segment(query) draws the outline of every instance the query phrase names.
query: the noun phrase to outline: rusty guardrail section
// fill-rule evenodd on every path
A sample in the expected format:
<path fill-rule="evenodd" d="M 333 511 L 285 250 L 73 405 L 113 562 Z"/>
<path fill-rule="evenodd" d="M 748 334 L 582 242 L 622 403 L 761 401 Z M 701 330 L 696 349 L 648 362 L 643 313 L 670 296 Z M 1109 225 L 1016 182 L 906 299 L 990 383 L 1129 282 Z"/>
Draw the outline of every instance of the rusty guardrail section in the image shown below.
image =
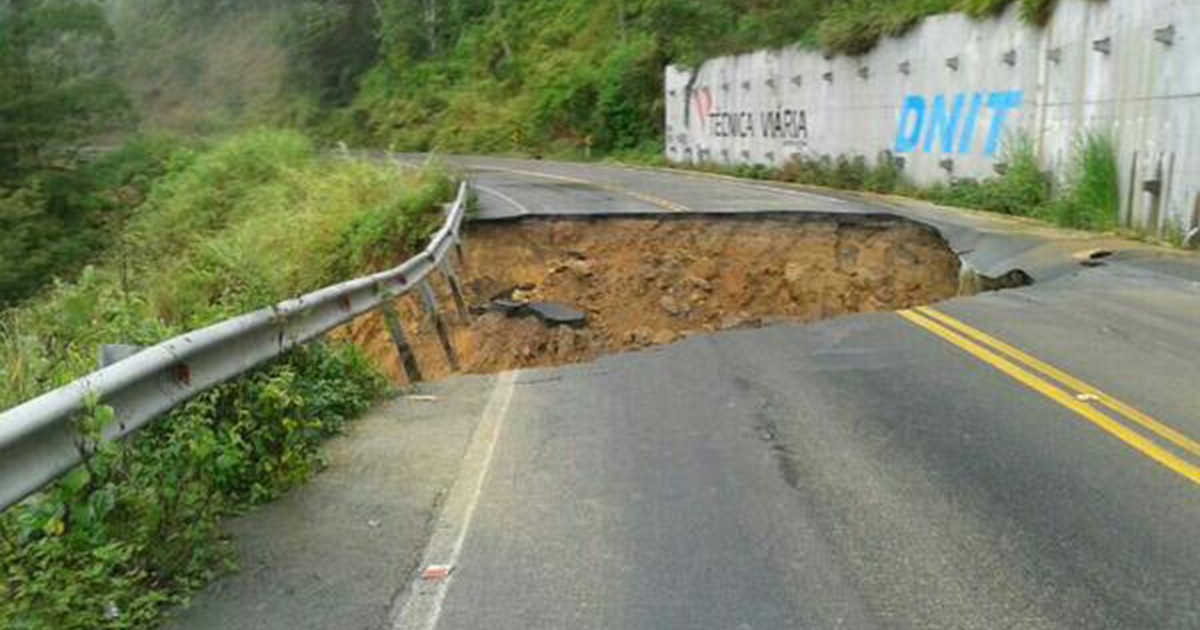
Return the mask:
<path fill-rule="evenodd" d="M 441 331 L 434 295 L 428 284 L 429 276 L 437 270 L 445 274 L 458 305 L 462 303 L 449 255 L 459 251 L 469 185 L 463 182 L 443 224 L 425 250 L 394 269 L 348 281 L 172 338 L 0 414 L 0 511 L 29 496 L 82 462 L 74 420 L 91 398 L 114 409 L 117 420 L 103 431 L 105 439 L 118 439 L 133 432 L 179 404 L 212 387 L 240 375 L 359 316 L 383 308 L 391 325 L 397 321 L 390 301 L 417 288 Z M 391 329 L 402 358 L 408 351 L 398 324 Z"/>

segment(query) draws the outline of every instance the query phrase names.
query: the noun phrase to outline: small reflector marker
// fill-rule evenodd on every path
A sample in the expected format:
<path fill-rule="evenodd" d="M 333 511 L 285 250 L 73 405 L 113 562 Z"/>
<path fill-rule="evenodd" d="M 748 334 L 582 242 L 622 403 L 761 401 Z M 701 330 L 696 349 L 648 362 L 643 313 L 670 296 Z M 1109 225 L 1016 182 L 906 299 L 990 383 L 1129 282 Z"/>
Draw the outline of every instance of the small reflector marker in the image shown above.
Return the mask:
<path fill-rule="evenodd" d="M 1076 395 L 1076 399 L 1083 402 L 1091 402 L 1098 401 L 1099 397 L 1094 394 L 1090 393 L 1081 393 Z"/>
<path fill-rule="evenodd" d="M 452 568 L 448 565 L 428 565 L 422 572 L 421 576 L 423 580 L 437 580 L 444 579 L 449 576 Z"/>

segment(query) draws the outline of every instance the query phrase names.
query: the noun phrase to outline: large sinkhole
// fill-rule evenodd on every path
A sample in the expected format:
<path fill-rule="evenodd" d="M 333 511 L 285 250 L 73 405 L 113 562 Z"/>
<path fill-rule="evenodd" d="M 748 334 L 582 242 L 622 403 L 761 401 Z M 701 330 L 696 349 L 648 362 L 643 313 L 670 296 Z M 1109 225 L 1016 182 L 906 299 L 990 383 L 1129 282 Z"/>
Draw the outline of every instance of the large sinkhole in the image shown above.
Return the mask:
<path fill-rule="evenodd" d="M 457 315 L 445 278 L 434 278 L 438 303 L 462 372 L 478 373 L 586 361 L 607 353 L 670 343 L 694 334 L 787 322 L 809 322 L 845 314 L 901 309 L 949 298 L 958 293 L 960 261 L 934 229 L 898 218 L 882 216 L 724 216 L 637 218 L 538 218 L 472 224 L 465 236 L 462 264 L 457 266 L 471 317 Z M 395 303 L 424 379 L 439 378 L 451 372 L 432 319 L 422 311 L 420 297 L 408 296 Z M 399 384 L 407 380 L 383 316 L 373 315 L 357 321 L 340 334 L 351 338 Z M 550 323 L 523 305 L 549 302 L 567 306 L 586 314 L 586 322 L 570 325 Z"/>

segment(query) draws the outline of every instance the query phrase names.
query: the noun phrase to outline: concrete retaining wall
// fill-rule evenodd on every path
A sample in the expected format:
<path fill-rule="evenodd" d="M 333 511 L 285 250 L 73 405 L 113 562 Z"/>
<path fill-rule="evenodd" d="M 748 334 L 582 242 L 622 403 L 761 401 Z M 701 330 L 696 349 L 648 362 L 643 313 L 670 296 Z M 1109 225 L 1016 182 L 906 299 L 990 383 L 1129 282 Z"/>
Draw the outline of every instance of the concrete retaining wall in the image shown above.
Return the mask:
<path fill-rule="evenodd" d="M 917 184 L 929 184 L 954 177 L 992 177 L 1003 158 L 1003 142 L 1018 132 L 1028 134 L 1045 166 L 1060 172 L 1081 129 L 1110 130 L 1119 146 L 1122 190 L 1122 223 L 1159 231 L 1200 227 L 1200 0 L 1061 0 L 1049 25 L 1043 29 L 1020 23 L 1014 6 L 1001 17 L 977 21 L 958 14 L 931 17 L 901 38 L 885 40 L 865 57 L 831 57 L 795 47 L 713 59 L 694 69 L 666 68 L 667 156 L 672 162 L 781 165 L 796 156 L 864 156 L 873 160 L 884 152 L 902 158 L 906 175 Z"/>

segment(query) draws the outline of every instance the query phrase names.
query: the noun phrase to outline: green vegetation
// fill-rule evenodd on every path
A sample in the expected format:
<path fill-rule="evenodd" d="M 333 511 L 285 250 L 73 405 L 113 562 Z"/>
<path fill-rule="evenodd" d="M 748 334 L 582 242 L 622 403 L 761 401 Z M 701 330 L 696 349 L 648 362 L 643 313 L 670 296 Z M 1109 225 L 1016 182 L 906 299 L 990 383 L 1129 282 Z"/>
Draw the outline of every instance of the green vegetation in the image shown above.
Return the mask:
<path fill-rule="evenodd" d="M 1117 227 L 1120 204 L 1117 152 L 1110 135 L 1092 132 L 1081 135 L 1077 140 L 1070 169 L 1066 175 L 1065 185 L 1060 197 L 1051 204 L 1048 209 L 1052 219 L 1059 224 L 1070 227 L 1097 230 L 1108 230 Z"/>
<path fill-rule="evenodd" d="M 873 47 L 880 37 L 902 33 L 927 15 L 962 9 L 983 17 L 1011 3 L 1007 0 L 771 0 L 750 3 L 733 0 L 537 0 L 512 3 L 393 0 L 384 3 L 379 60 L 365 75 L 351 105 L 332 112 L 319 126 L 325 135 L 360 143 L 376 143 L 408 150 L 495 151 L 573 155 L 635 151 L 652 153 L 660 146 L 662 110 L 661 68 L 668 63 L 693 64 L 712 55 L 800 43 L 835 53 L 859 54 Z M 1048 6 L 1050 2 L 1022 0 L 1024 5 Z M 430 18 L 428 6 L 444 9 Z M 1041 13 L 1027 9 L 1031 20 Z"/>
<path fill-rule="evenodd" d="M 116 163 L 132 157 L 121 155 L 90 170 L 77 168 L 75 153 L 83 139 L 122 126 L 130 113 L 115 79 L 114 36 L 98 6 L 89 2 L 10 0 L 0 3 L 0 235 L 0 308 L 37 290 L 49 276 L 75 271 L 101 241 L 125 204 L 110 193 L 133 182 L 121 182 Z"/>
<path fill-rule="evenodd" d="M 0 3 L 0 121 L 0 185 L 9 186 L 32 171 L 53 167 L 62 161 L 76 140 L 119 125 L 127 111 L 127 103 L 115 81 L 116 60 L 112 31 L 98 4 L 84 1 L 6 0 Z"/>
<path fill-rule="evenodd" d="M 1002 173 L 997 177 L 982 180 L 956 179 L 949 185 L 933 187 L 923 191 L 916 191 L 917 195 L 942 203 L 1020 216 L 1040 216 L 1045 214 L 1045 209 L 1052 198 L 1053 181 L 1050 175 L 1042 170 L 1034 151 L 1032 142 L 1026 136 L 1015 136 L 1004 147 L 1000 162 Z"/>
<path fill-rule="evenodd" d="M 862 156 L 812 159 L 800 157 L 777 169 L 760 165 L 725 168 L 707 166 L 700 168 L 756 179 L 766 179 L 849 190 L 862 190 L 886 194 L 895 193 L 929 200 L 938 203 L 1045 220 L 1064 227 L 1097 230 L 1112 230 L 1118 225 L 1119 191 L 1116 147 L 1109 134 L 1093 131 L 1081 135 L 1076 141 L 1069 170 L 1057 187 L 1054 177 L 1040 166 L 1032 143 L 1027 137 L 1015 136 L 1006 143 L 1000 163 L 1002 172 L 998 176 L 981 180 L 965 178 L 953 179 L 951 183 L 919 188 L 906 181 L 896 158 L 884 151 L 872 164 Z"/>
<path fill-rule="evenodd" d="M 882 37 L 902 35 L 922 19 L 933 14 L 960 11 L 977 18 L 998 15 L 1015 0 L 847 0 L 843 2 L 829 3 L 827 11 L 816 25 L 816 40 L 827 53 L 862 54 L 872 49 Z M 1047 20 L 1056 0 L 1019 0 L 1020 16 L 1029 23 L 1042 24 Z"/>
<path fill-rule="evenodd" d="M 392 167 L 345 158 L 322 158 L 302 135 L 290 132 L 255 131 L 206 146 L 176 148 L 128 218 L 117 242 L 72 282 L 58 282 L 48 292 L 0 314 L 0 408 L 6 408 L 91 371 L 98 345 L 109 343 L 149 344 L 406 257 L 440 222 L 440 204 L 453 195 L 452 181 L 435 166 L 399 173 Z M 321 465 L 317 444 L 367 407 L 380 390 L 381 380 L 351 345 L 315 344 L 196 399 L 123 444 L 85 444 L 88 463 L 35 498 L 0 515 L 0 626 L 7 628 L 138 628 L 151 626 L 163 610 L 227 566 L 228 555 L 219 538 L 217 519 L 274 497 L 309 477 Z M 138 149 L 136 145 L 102 171 L 125 182 Z M 79 425 L 90 436 L 112 419 L 112 412 L 99 405 Z"/>
<path fill-rule="evenodd" d="M 111 409 L 96 406 L 79 424 L 90 438 L 83 447 L 88 462 L 39 496 L 0 515 L 0 626 L 14 630 L 85 630 L 153 627 L 167 606 L 183 601 L 187 594 L 230 566 L 230 554 L 216 526 L 219 518 L 273 498 L 309 477 L 321 466 L 318 444 L 368 407 L 380 389 L 380 379 L 352 347 L 317 344 L 300 350 L 246 377 L 201 395 L 126 442 L 110 443 L 95 439 L 101 426 L 113 420 Z"/>
<path fill-rule="evenodd" d="M 75 282 L 59 282 L 42 296 L 0 315 L 0 408 L 5 408 L 87 373 L 94 364 L 96 348 L 105 343 L 146 344 L 342 280 L 379 263 L 398 261 L 437 226 L 439 204 L 453 195 L 451 180 L 435 166 L 402 174 L 389 167 L 347 159 L 320 159 L 309 141 L 295 132 L 258 131 L 233 137 L 208 148 L 176 150 L 144 201 L 133 211 L 122 234 L 97 265 L 87 268 Z"/>
<path fill-rule="evenodd" d="M 247 0 L 242 2 L 161 0 L 113 0 L 110 10 L 126 64 L 122 75 L 144 120 L 188 132 L 280 122 L 312 129 L 324 140 L 416 150 L 572 155 L 655 152 L 662 140 L 662 66 L 671 63 L 693 65 L 710 56 L 797 44 L 843 54 L 857 54 L 872 48 L 881 37 L 901 34 L 929 15 L 960 10 L 983 19 L 1018 1 L 1027 20 L 1043 20 L 1054 0 L 432 0 Z"/>

